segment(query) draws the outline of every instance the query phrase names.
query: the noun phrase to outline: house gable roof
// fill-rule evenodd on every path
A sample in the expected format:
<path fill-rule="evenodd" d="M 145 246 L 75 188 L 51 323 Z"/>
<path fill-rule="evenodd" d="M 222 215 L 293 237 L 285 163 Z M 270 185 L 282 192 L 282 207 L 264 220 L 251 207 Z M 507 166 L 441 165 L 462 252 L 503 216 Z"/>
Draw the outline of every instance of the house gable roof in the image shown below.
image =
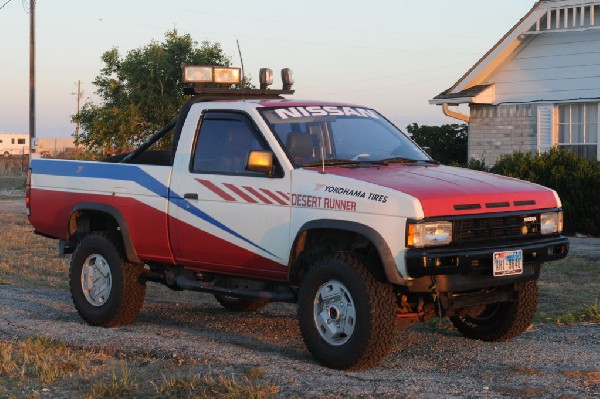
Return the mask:
<path fill-rule="evenodd" d="M 483 87 L 489 87 L 487 80 L 501 65 L 512 57 L 522 45 L 526 44 L 537 34 L 549 31 L 562 31 L 600 28 L 599 26 L 584 26 L 583 8 L 591 8 L 588 24 L 593 22 L 593 7 L 600 2 L 589 0 L 540 0 L 534 4 L 532 8 L 482 57 L 450 88 L 444 91 L 428 102 L 432 104 L 457 103 L 471 103 Z M 580 9 L 581 21 L 574 17 L 568 20 L 565 12 L 561 13 L 565 8 Z M 579 29 L 575 29 L 579 23 Z M 472 90 L 476 92 L 474 96 Z M 597 19 L 600 20 L 600 14 Z"/>
<path fill-rule="evenodd" d="M 482 84 L 473 86 L 459 92 L 452 92 L 448 89 L 433 98 L 429 103 L 438 104 L 449 103 L 456 102 L 454 103 L 477 102 L 479 101 L 474 100 L 479 97 L 483 94 L 490 89 L 493 89 L 494 84 Z"/>

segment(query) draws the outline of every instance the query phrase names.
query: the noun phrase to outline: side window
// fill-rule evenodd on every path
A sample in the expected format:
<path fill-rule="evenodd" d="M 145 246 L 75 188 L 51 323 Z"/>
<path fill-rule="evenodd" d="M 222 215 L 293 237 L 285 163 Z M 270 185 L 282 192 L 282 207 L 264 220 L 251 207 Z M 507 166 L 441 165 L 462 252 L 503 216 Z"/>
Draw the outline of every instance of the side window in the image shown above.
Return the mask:
<path fill-rule="evenodd" d="M 18 144 L 23 144 L 24 146 L 25 142 L 25 139 L 18 139 Z"/>
<path fill-rule="evenodd" d="M 233 119 L 204 117 L 199 130 L 191 168 L 191 173 L 218 173 L 233 174 L 262 175 L 255 172 L 245 171 L 249 152 L 255 150 L 267 150 L 266 146 L 250 123 L 250 122 L 236 115 Z"/>

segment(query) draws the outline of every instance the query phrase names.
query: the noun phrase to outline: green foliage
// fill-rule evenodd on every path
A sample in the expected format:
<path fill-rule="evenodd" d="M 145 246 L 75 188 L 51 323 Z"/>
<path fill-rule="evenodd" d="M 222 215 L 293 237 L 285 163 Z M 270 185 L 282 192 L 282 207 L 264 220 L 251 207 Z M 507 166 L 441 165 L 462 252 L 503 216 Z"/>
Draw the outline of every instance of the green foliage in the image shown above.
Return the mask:
<path fill-rule="evenodd" d="M 438 126 L 432 126 L 424 125 L 420 126 L 416 123 L 407 126 L 407 131 L 412 135 L 412 139 L 420 146 L 430 148 L 434 159 L 444 164 L 460 164 L 462 165 L 467 163 L 467 149 L 468 127 L 466 124 L 449 124 Z"/>
<path fill-rule="evenodd" d="M 466 164 L 462 163 L 453 162 L 450 166 L 461 167 L 466 168 L 474 170 L 489 172 L 490 168 L 490 167 L 486 165 L 485 160 L 480 160 L 473 158 L 471 158 Z"/>
<path fill-rule="evenodd" d="M 165 39 L 162 43 L 154 41 L 143 47 L 129 51 L 123 58 L 116 47 L 106 52 L 101 56 L 104 66 L 94 81 L 96 93 L 100 98 L 100 105 L 87 101 L 78 115 L 73 116 L 73 121 L 81 124 L 82 131 L 78 141 L 90 150 L 106 153 L 119 152 L 133 148 L 143 142 L 149 135 L 158 130 L 176 116 L 185 99 L 182 89 L 181 78 L 183 65 L 215 65 L 228 66 L 230 61 L 224 54 L 218 43 L 203 42 L 199 47 L 189 34 L 180 35 L 175 29 L 165 34 Z"/>
<path fill-rule="evenodd" d="M 565 231 L 589 234 L 600 235 L 600 183 L 600 161 L 591 161 L 570 151 L 562 149 L 553 149 L 546 153 L 537 154 L 518 152 L 506 156 L 502 156 L 490 170 L 493 173 L 514 177 L 543 185 L 556 190 L 562 201 L 564 213 Z"/>

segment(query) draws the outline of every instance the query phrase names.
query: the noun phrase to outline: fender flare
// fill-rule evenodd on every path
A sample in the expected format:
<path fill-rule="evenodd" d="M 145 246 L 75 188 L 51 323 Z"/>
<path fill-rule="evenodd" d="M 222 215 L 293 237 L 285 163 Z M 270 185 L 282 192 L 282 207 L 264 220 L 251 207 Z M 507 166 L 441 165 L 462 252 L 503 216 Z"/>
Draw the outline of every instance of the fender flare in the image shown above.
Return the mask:
<path fill-rule="evenodd" d="M 331 219 L 322 219 L 306 222 L 296 233 L 296 237 L 294 241 L 294 248 L 298 237 L 304 232 L 316 229 L 326 229 L 346 231 L 356 233 L 361 235 L 368 239 L 375 247 L 378 252 L 386 276 L 389 282 L 401 285 L 410 285 L 410 282 L 405 278 L 401 276 L 397 268 L 395 260 L 387 243 L 383 237 L 374 229 L 366 225 L 356 222 Z"/>
<path fill-rule="evenodd" d="M 126 220 L 118 209 L 110 205 L 99 203 L 80 203 L 74 207 L 68 219 L 67 233 L 69 240 L 71 237 L 71 230 L 69 227 L 75 213 L 80 212 L 91 211 L 103 213 L 110 215 L 116 221 L 119 226 L 127 259 L 132 262 L 137 263 L 143 263 L 138 256 L 132 241 Z"/>

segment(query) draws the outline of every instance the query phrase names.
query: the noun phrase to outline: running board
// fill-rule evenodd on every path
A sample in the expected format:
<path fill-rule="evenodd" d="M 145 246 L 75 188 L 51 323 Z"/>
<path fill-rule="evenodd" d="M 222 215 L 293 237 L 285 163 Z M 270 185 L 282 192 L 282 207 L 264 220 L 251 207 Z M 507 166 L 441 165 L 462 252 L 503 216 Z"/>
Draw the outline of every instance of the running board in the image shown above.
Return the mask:
<path fill-rule="evenodd" d="M 278 285 L 274 291 L 263 290 L 244 288 L 231 288 L 219 286 L 209 283 L 199 281 L 192 279 L 180 274 L 175 279 L 175 284 L 181 288 L 187 290 L 234 296 L 235 297 L 239 297 L 263 299 L 273 302 L 286 302 L 293 303 L 297 302 L 297 296 L 289 287 L 282 285 Z"/>

